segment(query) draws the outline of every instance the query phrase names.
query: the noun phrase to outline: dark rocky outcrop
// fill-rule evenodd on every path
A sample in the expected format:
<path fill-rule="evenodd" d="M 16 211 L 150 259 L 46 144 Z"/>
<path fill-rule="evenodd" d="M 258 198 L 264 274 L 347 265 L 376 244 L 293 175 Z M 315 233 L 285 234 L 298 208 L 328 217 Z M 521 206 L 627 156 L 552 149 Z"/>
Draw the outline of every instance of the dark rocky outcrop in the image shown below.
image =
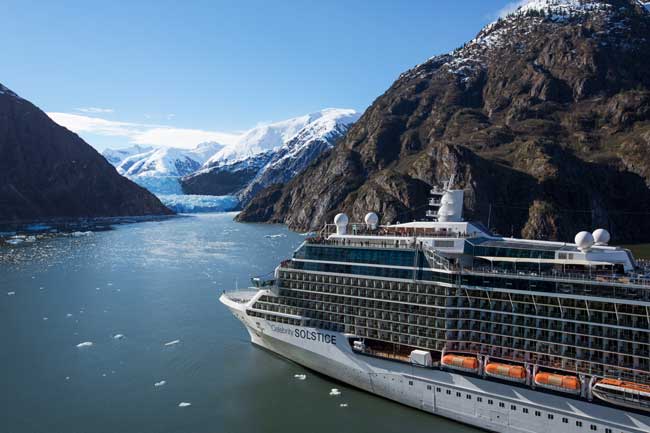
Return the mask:
<path fill-rule="evenodd" d="M 151 193 L 118 174 L 111 164 L 77 135 L 53 122 L 43 111 L 0 84 L 0 222 L 13 222 L 60 218 L 166 215 L 172 213 Z"/>
<path fill-rule="evenodd" d="M 429 189 L 455 175 L 456 186 L 466 190 L 465 217 L 485 221 L 503 235 L 569 240 L 577 230 L 607 227 L 617 241 L 650 241 L 650 61 L 650 15 L 636 0 L 590 0 L 585 7 L 557 9 L 522 10 L 483 29 L 475 39 L 450 54 L 437 56 L 401 75 L 367 110 L 339 145 L 285 185 L 273 186 L 260 193 L 238 216 L 239 221 L 283 222 L 298 230 L 317 229 L 341 210 L 351 215 L 352 221 L 360 221 L 367 211 L 377 211 L 384 222 L 424 218 Z"/>

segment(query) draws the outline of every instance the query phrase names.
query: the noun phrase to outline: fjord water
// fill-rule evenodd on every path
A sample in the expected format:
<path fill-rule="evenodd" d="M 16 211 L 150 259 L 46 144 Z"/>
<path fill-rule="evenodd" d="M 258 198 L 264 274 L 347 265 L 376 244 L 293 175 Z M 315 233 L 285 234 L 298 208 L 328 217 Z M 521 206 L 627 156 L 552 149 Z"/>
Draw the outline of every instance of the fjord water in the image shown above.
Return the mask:
<path fill-rule="evenodd" d="M 250 344 L 247 332 L 217 300 L 221 290 L 247 285 L 250 276 L 270 273 L 281 259 L 288 258 L 304 238 L 282 226 L 233 223 L 233 214 L 207 214 L 127 225 L 81 237 L 57 237 L 17 246 L 0 246 L 0 334 L 2 345 L 0 352 L 0 431 L 8 433 L 109 433 L 296 432 L 391 432 L 414 431 L 470 432 L 474 429 L 417 411 L 337 383 Z M 329 397 L 331 387 L 341 388 L 341 396 Z M 302 381 L 293 377 L 301 372 L 308 376 Z M 85 347 L 76 347 L 83 342 L 93 342 Z M 178 407 L 181 402 L 192 403 L 186 407 Z"/>

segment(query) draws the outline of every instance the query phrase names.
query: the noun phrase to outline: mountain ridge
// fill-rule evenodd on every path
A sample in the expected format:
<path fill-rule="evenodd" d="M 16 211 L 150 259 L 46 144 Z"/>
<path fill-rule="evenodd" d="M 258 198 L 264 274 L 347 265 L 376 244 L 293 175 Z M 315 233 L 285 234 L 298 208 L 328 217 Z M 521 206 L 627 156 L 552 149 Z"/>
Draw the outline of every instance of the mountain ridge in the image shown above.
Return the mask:
<path fill-rule="evenodd" d="M 11 222 L 50 219 L 160 215 L 173 214 L 155 196 L 117 173 L 113 166 L 94 149 L 74 133 L 52 121 L 45 113 L 33 104 L 0 83 L 0 221 Z"/>
<path fill-rule="evenodd" d="M 430 186 L 439 185 L 454 173 L 459 187 L 467 189 L 465 207 L 468 218 L 487 220 L 489 213 L 499 233 L 564 240 L 580 229 L 604 225 L 619 239 L 640 240 L 650 237 L 649 219 L 643 212 L 650 208 L 650 165 L 646 159 L 650 143 L 650 69 L 641 59 L 650 57 L 648 12 L 640 2 L 623 0 L 600 1 L 544 0 L 530 2 L 524 7 L 482 29 L 474 39 L 451 53 L 435 56 L 404 73 L 368 108 L 339 145 L 284 186 L 272 186 L 261 192 L 237 217 L 240 221 L 284 222 L 295 230 L 313 230 L 330 220 L 337 211 L 345 211 L 358 221 L 370 210 L 379 212 L 385 222 L 423 218 Z"/>

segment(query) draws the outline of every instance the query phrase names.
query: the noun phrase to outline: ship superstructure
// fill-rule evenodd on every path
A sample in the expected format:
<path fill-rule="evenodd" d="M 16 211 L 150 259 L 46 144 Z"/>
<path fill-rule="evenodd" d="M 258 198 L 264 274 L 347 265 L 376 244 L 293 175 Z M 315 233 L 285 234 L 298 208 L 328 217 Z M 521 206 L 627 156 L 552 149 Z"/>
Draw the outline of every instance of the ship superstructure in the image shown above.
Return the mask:
<path fill-rule="evenodd" d="M 309 238 L 295 251 L 292 258 L 278 265 L 273 281 L 257 281 L 255 290 L 222 295 L 222 301 L 244 322 L 254 342 L 306 366 L 366 390 L 436 414 L 451 417 L 489 430 L 516 432 L 545 430 L 623 432 L 650 431 L 650 274 L 626 249 L 610 246 L 607 230 L 577 233 L 573 243 L 525 240 L 493 236 L 482 224 L 462 221 L 463 190 L 451 190 L 451 182 L 432 191 L 430 221 L 379 226 L 378 216 L 370 212 L 363 223 L 352 223 L 341 213 L 315 237 Z"/>

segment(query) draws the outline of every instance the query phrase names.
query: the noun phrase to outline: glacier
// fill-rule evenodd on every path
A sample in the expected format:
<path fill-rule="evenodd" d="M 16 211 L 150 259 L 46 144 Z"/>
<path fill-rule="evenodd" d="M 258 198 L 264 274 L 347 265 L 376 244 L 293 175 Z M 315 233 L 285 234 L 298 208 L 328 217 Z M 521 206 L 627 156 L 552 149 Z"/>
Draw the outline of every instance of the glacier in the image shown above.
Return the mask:
<path fill-rule="evenodd" d="M 178 213 L 192 213 L 215 212 L 226 212 L 236 210 L 239 205 L 239 200 L 234 196 L 229 195 L 223 196 L 197 195 L 169 194 L 158 194 L 157 197 L 169 208 Z"/>

